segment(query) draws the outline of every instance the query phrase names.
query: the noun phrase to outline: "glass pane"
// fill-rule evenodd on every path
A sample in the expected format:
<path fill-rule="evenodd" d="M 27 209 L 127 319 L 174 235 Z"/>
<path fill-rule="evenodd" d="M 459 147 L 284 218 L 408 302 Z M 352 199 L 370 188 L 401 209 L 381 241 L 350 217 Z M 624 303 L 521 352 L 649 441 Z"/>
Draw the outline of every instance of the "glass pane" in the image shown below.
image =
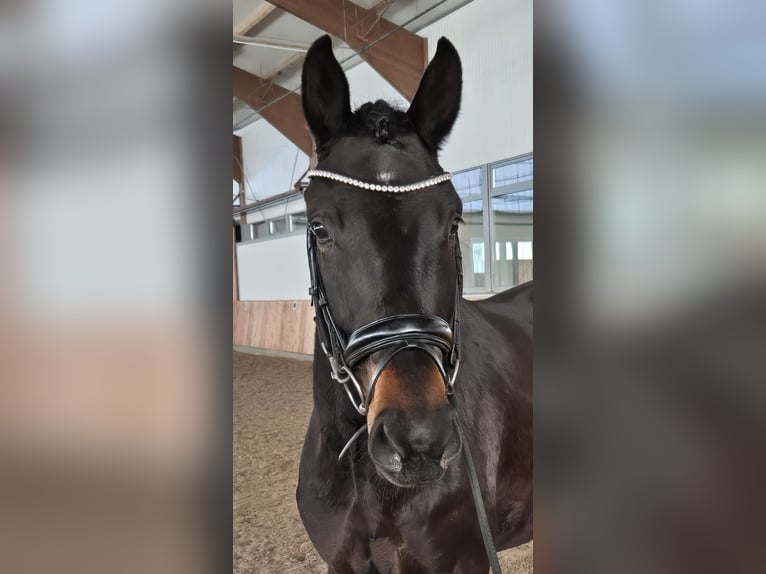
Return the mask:
<path fill-rule="evenodd" d="M 287 232 L 287 222 L 284 218 L 269 220 L 270 232 L 271 236 L 283 234 Z"/>
<path fill-rule="evenodd" d="M 464 203 L 463 210 L 463 219 L 465 223 L 460 227 L 459 234 L 463 260 L 464 288 L 487 288 L 486 273 L 486 259 L 483 224 L 483 200 L 476 200 Z"/>
<path fill-rule="evenodd" d="M 531 211 L 532 207 L 532 189 L 514 193 L 492 198 L 492 204 L 494 224 L 492 238 L 496 245 L 497 255 L 493 269 L 492 286 L 494 290 L 501 290 L 532 279 L 533 273 L 532 248 L 533 219 Z"/>
<path fill-rule="evenodd" d="M 493 210 L 511 213 L 533 213 L 533 189 L 530 189 L 498 196 L 492 198 Z"/>
<path fill-rule="evenodd" d="M 292 214 L 289 216 L 290 224 L 290 230 L 295 231 L 301 229 L 305 229 L 308 223 L 307 215 L 306 212 L 301 212 L 299 213 Z"/>
<path fill-rule="evenodd" d="M 485 273 L 485 266 L 484 241 L 472 240 L 471 243 L 473 270 L 474 275 L 483 274 Z"/>
<path fill-rule="evenodd" d="M 482 195 L 482 172 L 481 168 L 473 169 L 454 174 L 452 180 L 454 186 L 460 197 L 464 199 L 476 195 Z"/>
<path fill-rule="evenodd" d="M 527 181 L 531 181 L 533 176 L 533 158 L 528 159 L 496 167 L 492 169 L 492 175 L 493 189 L 502 186 Z"/>
<path fill-rule="evenodd" d="M 267 226 L 266 222 L 261 222 L 252 224 L 252 238 L 262 238 L 267 236 Z"/>
<path fill-rule="evenodd" d="M 532 241 L 518 241 L 518 256 L 519 260 L 532 260 Z"/>
<path fill-rule="evenodd" d="M 518 264 L 518 279 L 517 283 L 522 283 L 533 280 L 533 261 L 531 258 L 527 260 L 519 260 L 517 264 Z"/>

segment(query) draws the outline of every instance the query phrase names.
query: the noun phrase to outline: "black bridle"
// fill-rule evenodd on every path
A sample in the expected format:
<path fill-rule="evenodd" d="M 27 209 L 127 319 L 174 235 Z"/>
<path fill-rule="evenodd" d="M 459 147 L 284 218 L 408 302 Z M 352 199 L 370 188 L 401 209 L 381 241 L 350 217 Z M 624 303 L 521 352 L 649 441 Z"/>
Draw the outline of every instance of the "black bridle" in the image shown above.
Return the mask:
<path fill-rule="evenodd" d="M 330 364 L 331 378 L 342 385 L 356 411 L 362 416 L 366 416 L 376 383 L 386 366 L 400 353 L 406 350 L 419 350 L 425 352 L 435 364 L 443 378 L 448 396 L 452 396 L 460 361 L 459 329 L 462 292 L 462 260 L 458 237 L 454 237 L 454 257 L 456 268 L 456 291 L 451 324 L 439 316 L 427 314 L 399 314 L 378 319 L 356 330 L 346 339 L 337 326 L 330 310 L 317 258 L 316 236 L 310 224 L 307 230 L 307 248 L 311 285 L 309 292 L 315 311 L 315 321 L 321 347 Z M 365 392 L 353 372 L 356 366 L 375 352 L 387 351 L 378 363 Z"/>
<path fill-rule="evenodd" d="M 383 317 L 357 329 L 346 339 L 333 320 L 318 263 L 315 232 L 309 222 L 307 229 L 307 250 L 311 284 L 309 292 L 315 311 L 315 322 L 321 347 L 330 365 L 331 378 L 342 385 L 356 411 L 362 416 L 366 416 L 376 383 L 386 366 L 400 353 L 407 350 L 418 350 L 426 353 L 437 367 L 444 381 L 448 399 L 454 406 L 454 387 L 460 363 L 460 315 L 463 281 L 462 258 L 458 236 L 454 234 L 454 258 L 456 270 L 456 291 L 451 324 L 437 315 L 413 313 Z M 459 420 L 457 426 L 460 437 L 470 485 L 484 545 L 493 574 L 502 574 L 496 552 L 470 450 Z M 447 173 L 416 183 L 403 186 L 389 186 L 365 182 L 330 172 L 313 170 L 306 173 L 310 177 L 324 178 L 368 190 L 395 193 L 412 192 L 449 180 L 451 175 Z M 365 392 L 353 372 L 354 368 L 374 353 L 386 351 L 377 365 Z M 339 454 L 338 460 L 342 459 L 351 446 L 367 429 L 366 421 L 348 441 Z"/>

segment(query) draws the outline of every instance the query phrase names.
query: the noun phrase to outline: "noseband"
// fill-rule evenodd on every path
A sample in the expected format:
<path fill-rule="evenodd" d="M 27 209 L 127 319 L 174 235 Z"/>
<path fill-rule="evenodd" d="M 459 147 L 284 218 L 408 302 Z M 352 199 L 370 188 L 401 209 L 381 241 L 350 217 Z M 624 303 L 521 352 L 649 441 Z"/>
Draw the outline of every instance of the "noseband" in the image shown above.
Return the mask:
<path fill-rule="evenodd" d="M 376 383 L 386 366 L 400 353 L 407 350 L 422 350 L 433 361 L 443 378 L 448 396 L 452 395 L 460 360 L 459 337 L 460 305 L 462 294 L 462 261 L 459 242 L 455 237 L 456 293 L 451 324 L 439 316 L 427 314 L 405 314 L 383 317 L 359 328 L 346 339 L 336 325 L 329 307 L 317 258 L 316 238 L 310 224 L 307 231 L 307 247 L 311 284 L 309 293 L 316 311 L 315 320 L 322 350 L 329 361 L 332 379 L 342 385 L 356 411 L 366 417 Z M 393 186 L 372 184 L 330 172 L 318 170 L 310 170 L 307 177 L 328 179 L 366 190 L 399 193 L 414 191 L 442 183 L 451 179 L 451 174 L 445 173 L 417 183 L 401 186 Z M 365 392 L 353 372 L 354 368 L 374 353 L 386 351 L 378 363 Z M 341 457 L 361 432 L 361 428 L 341 452 Z"/>

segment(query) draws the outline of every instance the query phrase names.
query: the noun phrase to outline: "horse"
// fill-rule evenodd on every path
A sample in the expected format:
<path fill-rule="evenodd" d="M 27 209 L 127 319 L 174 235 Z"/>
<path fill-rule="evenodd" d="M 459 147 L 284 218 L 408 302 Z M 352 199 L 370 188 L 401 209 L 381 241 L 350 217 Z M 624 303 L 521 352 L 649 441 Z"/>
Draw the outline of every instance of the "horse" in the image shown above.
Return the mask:
<path fill-rule="evenodd" d="M 439 162 L 437 153 L 459 115 L 463 70 L 457 50 L 443 37 L 406 112 L 380 99 L 351 110 L 348 80 L 334 56 L 329 36 L 322 36 L 308 49 L 302 72 L 302 101 L 305 119 L 315 141 L 317 162 L 305 193 L 308 220 L 307 245 L 316 328 L 313 370 L 313 407 L 301 455 L 296 497 L 299 513 L 310 540 L 332 574 L 487 572 L 496 556 L 488 556 L 478 513 L 483 511 L 493 545 L 502 550 L 532 539 L 532 284 L 524 284 L 480 301 L 463 300 L 459 237 L 463 204 Z M 475 471 L 477 506 L 472 499 L 470 471 Z"/>

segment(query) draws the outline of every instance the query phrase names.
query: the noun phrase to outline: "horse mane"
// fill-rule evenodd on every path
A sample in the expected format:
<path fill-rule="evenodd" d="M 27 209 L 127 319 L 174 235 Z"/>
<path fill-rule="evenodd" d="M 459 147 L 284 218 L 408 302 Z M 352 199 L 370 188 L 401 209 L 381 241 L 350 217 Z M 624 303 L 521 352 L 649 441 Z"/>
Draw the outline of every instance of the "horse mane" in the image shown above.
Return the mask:
<path fill-rule="evenodd" d="M 377 144 L 386 144 L 401 148 L 401 143 L 397 140 L 397 136 L 412 133 L 413 127 L 405 111 L 384 100 L 378 100 L 374 102 L 368 102 L 360 106 L 354 113 L 356 123 L 361 130 L 375 138 Z"/>

